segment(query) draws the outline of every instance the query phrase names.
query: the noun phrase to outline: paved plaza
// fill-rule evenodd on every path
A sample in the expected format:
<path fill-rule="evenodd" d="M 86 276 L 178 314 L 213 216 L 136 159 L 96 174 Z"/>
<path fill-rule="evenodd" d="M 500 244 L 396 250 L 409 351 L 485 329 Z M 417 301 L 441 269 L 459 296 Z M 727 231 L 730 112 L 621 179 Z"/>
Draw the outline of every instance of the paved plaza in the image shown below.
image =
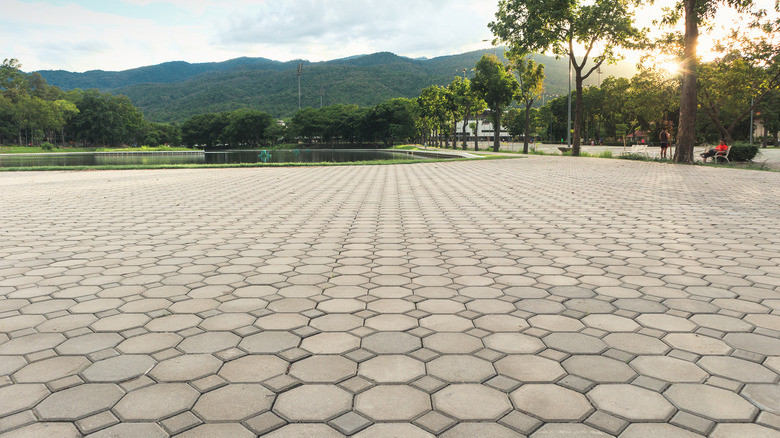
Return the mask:
<path fill-rule="evenodd" d="M 699 437 L 779 437 L 780 428 L 780 173 L 590 158 L 535 156 L 517 159 L 381 166 L 0 173 L 0 437 L 339 437 Z"/>

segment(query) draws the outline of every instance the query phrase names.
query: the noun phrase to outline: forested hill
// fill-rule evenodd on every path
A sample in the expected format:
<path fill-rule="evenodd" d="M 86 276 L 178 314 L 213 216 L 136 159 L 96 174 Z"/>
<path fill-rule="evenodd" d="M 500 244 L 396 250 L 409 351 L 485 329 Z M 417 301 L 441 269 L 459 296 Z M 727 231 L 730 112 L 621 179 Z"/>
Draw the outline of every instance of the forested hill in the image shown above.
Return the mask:
<path fill-rule="evenodd" d="M 76 88 L 87 89 L 94 88 L 128 96 L 149 120 L 157 122 L 179 122 L 197 114 L 252 108 L 267 112 L 278 118 L 291 117 L 298 108 L 298 88 L 297 65 L 302 62 L 304 66 L 301 78 L 301 107 L 340 104 L 355 104 L 361 106 L 372 106 L 389 99 L 399 97 L 415 98 L 428 85 L 446 85 L 465 68 L 471 70 L 484 53 L 493 53 L 493 49 L 424 60 L 416 60 L 385 52 L 324 62 L 312 63 L 301 61 L 280 62 L 261 58 L 239 58 L 219 63 L 190 64 L 185 62 L 172 62 L 118 72 L 94 71 L 75 73 L 59 71 L 42 71 L 38 72 L 50 83 L 66 90 Z M 549 93 L 566 94 L 567 61 L 539 56 L 535 60 L 546 65 L 546 88 Z M 630 63 L 604 67 L 602 76 L 632 76 L 634 71 Z M 599 80 L 595 73 L 591 80 L 595 83 Z M 467 71 L 466 76 L 473 77 L 473 72 Z"/>

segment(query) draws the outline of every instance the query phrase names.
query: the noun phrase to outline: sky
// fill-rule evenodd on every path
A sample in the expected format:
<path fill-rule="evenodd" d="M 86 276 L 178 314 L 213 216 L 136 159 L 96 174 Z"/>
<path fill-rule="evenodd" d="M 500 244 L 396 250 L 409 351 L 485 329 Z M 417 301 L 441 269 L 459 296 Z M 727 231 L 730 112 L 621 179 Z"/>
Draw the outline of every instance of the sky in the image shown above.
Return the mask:
<path fill-rule="evenodd" d="M 78 72 L 90 70 L 122 70 L 172 61 L 217 62 L 239 57 L 261 57 L 281 61 L 303 59 L 314 62 L 385 51 L 413 58 L 449 55 L 490 48 L 492 37 L 487 25 L 496 15 L 498 0 L 0 0 L 0 59 L 17 58 L 25 71 L 59 69 Z M 655 10 L 639 14 L 640 26 L 651 26 L 650 18 L 659 16 L 658 5 L 674 0 L 657 0 Z"/>

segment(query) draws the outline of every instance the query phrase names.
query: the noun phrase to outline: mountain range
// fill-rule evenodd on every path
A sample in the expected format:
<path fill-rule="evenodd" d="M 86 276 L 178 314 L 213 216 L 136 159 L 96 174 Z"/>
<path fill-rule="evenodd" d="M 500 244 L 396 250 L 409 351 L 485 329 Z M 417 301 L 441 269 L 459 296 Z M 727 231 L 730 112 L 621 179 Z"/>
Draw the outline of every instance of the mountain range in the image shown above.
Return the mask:
<path fill-rule="evenodd" d="M 283 62 L 262 58 L 243 57 L 215 63 L 190 63 L 178 61 L 121 71 L 107 71 L 97 70 L 77 73 L 60 70 L 43 70 L 38 72 L 50 84 L 65 90 L 76 89 L 94 89 L 128 96 L 151 122 L 180 122 L 198 114 L 248 108 L 263 110 L 278 118 L 290 118 L 298 109 L 298 66 L 302 65 L 300 80 L 302 107 L 316 107 L 337 104 L 354 104 L 364 107 L 372 106 L 392 98 L 401 97 L 416 98 L 427 85 L 448 85 L 457 74 L 473 77 L 473 68 L 484 53 L 496 53 L 503 60 L 501 48 L 427 59 L 412 59 L 385 52 L 321 62 L 311 62 L 300 60 Z M 545 65 L 545 87 L 547 93 L 555 95 L 567 94 L 567 60 L 535 55 L 536 61 Z M 630 62 L 622 62 L 615 65 L 602 67 L 602 75 L 593 74 L 586 84 L 597 84 L 601 78 L 611 76 L 632 77 L 636 69 Z"/>

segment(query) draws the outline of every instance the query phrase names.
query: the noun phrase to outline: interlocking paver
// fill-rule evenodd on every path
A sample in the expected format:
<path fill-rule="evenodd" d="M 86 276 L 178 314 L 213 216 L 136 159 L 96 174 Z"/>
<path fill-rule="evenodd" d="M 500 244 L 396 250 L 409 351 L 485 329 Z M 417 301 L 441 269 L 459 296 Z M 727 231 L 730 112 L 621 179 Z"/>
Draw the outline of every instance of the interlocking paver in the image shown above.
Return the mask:
<path fill-rule="evenodd" d="M 395 436 L 463 436 L 521 434 L 528 436 L 773 436 L 780 431 L 777 384 L 780 380 L 780 276 L 778 174 L 624 161 L 529 156 L 524 159 L 378 167 L 370 166 L 219 170 L 205 179 L 200 169 L 0 174 L 3 234 L 0 247 L 0 430 L 13 435 L 142 435 Z M 701 224 L 734 222 L 738 228 L 712 232 Z M 705 198 L 692 187 L 721 186 Z M 134 201 L 115 196 L 119 185 Z M 47 208 L 56 197 L 58 209 Z"/>

